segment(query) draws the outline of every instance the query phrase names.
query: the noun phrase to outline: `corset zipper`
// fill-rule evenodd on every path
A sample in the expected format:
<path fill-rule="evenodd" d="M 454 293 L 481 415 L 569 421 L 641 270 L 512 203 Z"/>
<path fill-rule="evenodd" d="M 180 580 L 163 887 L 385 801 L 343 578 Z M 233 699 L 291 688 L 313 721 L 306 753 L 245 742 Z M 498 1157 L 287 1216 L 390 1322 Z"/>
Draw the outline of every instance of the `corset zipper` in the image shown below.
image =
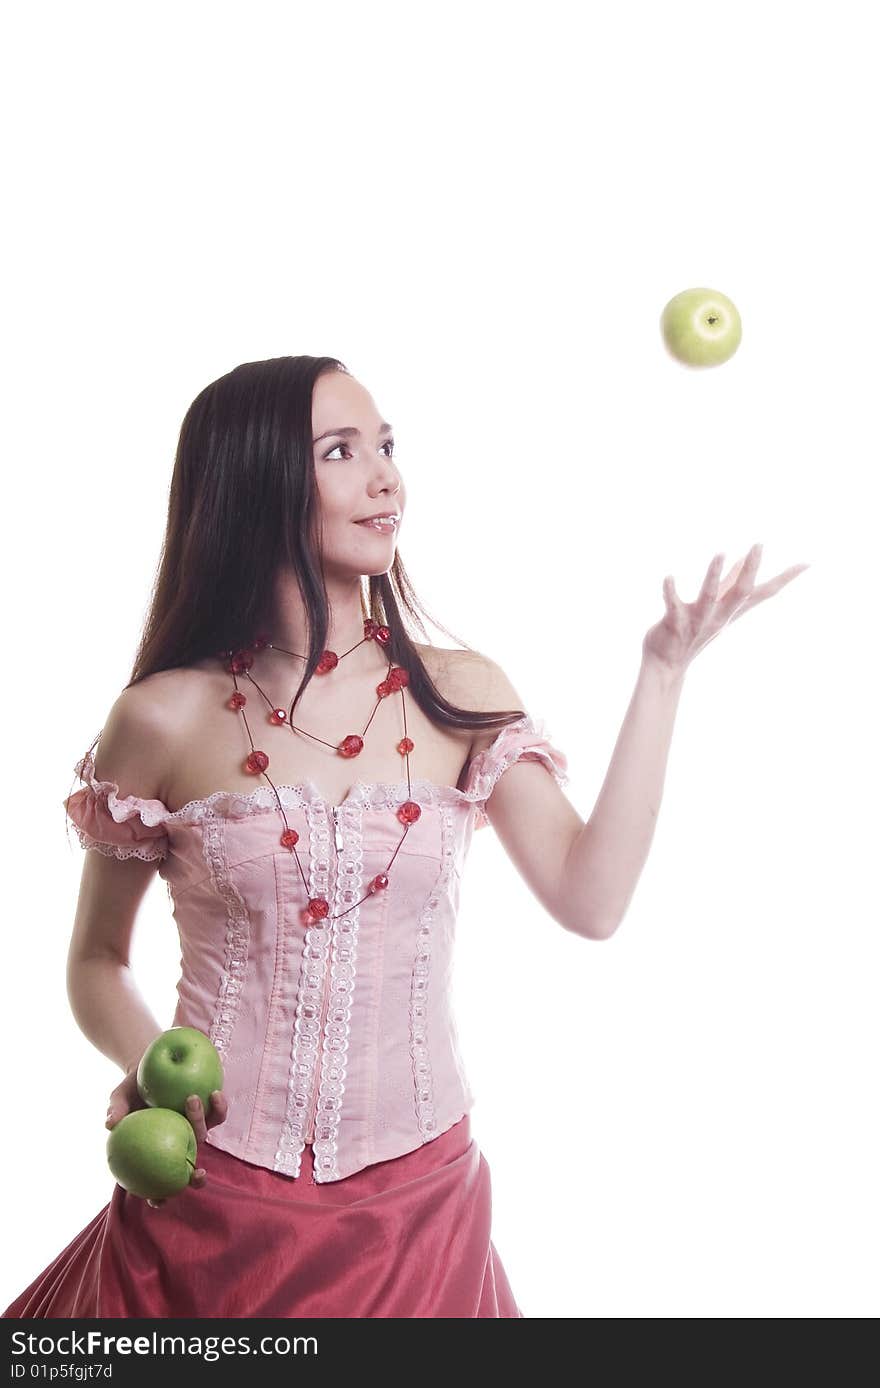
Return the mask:
<path fill-rule="evenodd" d="M 331 964 L 332 942 L 331 936 L 326 958 L 318 1043 L 318 1051 L 311 1108 L 311 1116 L 304 1141 L 307 1145 L 314 1143 L 315 1119 L 322 1072 L 324 1032 L 327 1014 Z M 343 843 L 338 821 L 338 808 L 334 807 L 332 811 L 334 823 L 336 851 L 343 849 Z"/>

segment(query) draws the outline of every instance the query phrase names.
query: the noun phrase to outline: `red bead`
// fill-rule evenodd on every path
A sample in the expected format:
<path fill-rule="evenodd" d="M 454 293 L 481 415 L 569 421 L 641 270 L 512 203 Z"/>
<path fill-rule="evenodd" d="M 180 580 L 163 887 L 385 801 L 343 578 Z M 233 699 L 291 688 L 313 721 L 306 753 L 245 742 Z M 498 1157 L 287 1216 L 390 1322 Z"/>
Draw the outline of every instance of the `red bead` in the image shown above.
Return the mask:
<path fill-rule="evenodd" d="M 337 749 L 342 756 L 348 758 L 352 758 L 360 754 L 363 748 L 364 742 L 360 736 L 352 734 L 347 736 L 339 745 Z"/>
<path fill-rule="evenodd" d="M 315 673 L 321 675 L 327 673 L 338 665 L 338 657 L 335 652 L 328 650 L 324 650 L 320 657 L 316 666 Z"/>
<path fill-rule="evenodd" d="M 374 639 L 385 645 L 391 638 L 390 628 L 384 625 L 382 626 L 378 626 L 374 634 Z"/>
<path fill-rule="evenodd" d="M 229 668 L 232 673 L 239 674 L 244 673 L 250 669 L 253 663 L 253 656 L 250 650 L 244 649 L 235 653 L 230 661 Z"/>
<path fill-rule="evenodd" d="M 373 639 L 378 625 L 373 619 L 368 618 L 364 620 L 364 635 L 365 639 Z"/>
<path fill-rule="evenodd" d="M 387 679 L 376 686 L 376 692 L 383 698 L 395 692 L 396 692 Z"/>
<path fill-rule="evenodd" d="M 281 708 L 274 708 L 269 715 L 269 722 L 277 726 L 285 723 L 287 718 L 286 710 Z"/>
<path fill-rule="evenodd" d="M 269 764 L 269 757 L 264 751 L 258 750 L 254 750 L 248 756 L 245 764 L 247 771 L 254 773 L 259 773 L 265 771 Z"/>
<path fill-rule="evenodd" d="M 402 824 L 412 824 L 420 818 L 421 812 L 421 807 L 415 802 L 410 800 L 404 802 L 397 811 L 397 817 Z"/>
<path fill-rule="evenodd" d="M 412 739 L 406 736 L 397 744 L 397 749 L 402 755 L 413 751 L 415 745 Z"/>
<path fill-rule="evenodd" d="M 298 842 L 299 836 L 298 831 L 288 828 L 282 832 L 280 839 L 281 844 L 286 847 L 292 847 Z"/>
<path fill-rule="evenodd" d="M 237 711 L 244 707 L 247 702 L 247 698 L 241 691 L 235 691 L 232 695 L 229 701 L 229 707 Z"/>
<path fill-rule="evenodd" d="M 269 636 L 264 633 L 260 633 L 253 641 L 251 644 L 253 649 L 258 650 L 264 649 L 269 643 Z"/>
<path fill-rule="evenodd" d="M 409 682 L 409 673 L 402 667 L 393 667 L 386 678 L 388 683 L 396 690 L 406 687 Z"/>
<path fill-rule="evenodd" d="M 309 915 L 314 919 L 322 919 L 326 917 L 329 911 L 329 904 L 326 899 L 322 898 L 309 899 L 307 910 Z"/>
<path fill-rule="evenodd" d="M 368 891 L 373 894 L 388 887 L 389 883 L 389 879 L 388 875 L 384 873 L 380 873 L 371 880 Z"/>

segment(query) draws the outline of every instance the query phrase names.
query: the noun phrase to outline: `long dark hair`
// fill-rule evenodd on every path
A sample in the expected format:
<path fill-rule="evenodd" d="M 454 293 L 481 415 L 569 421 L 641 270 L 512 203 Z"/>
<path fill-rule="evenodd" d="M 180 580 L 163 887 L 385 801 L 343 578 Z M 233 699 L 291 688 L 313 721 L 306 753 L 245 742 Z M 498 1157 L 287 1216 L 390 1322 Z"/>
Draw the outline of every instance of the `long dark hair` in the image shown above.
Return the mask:
<path fill-rule="evenodd" d="M 171 482 L 166 532 L 158 571 L 128 687 L 156 672 L 183 666 L 230 649 L 238 650 L 265 628 L 274 598 L 274 580 L 280 564 L 290 565 L 298 577 L 307 616 L 309 651 L 304 673 L 291 708 L 297 705 L 325 647 L 330 614 L 318 543 L 318 497 L 312 442 L 312 398 L 315 382 L 323 372 L 349 369 L 335 357 L 300 355 L 243 363 L 204 388 L 191 404 L 182 423 Z M 500 728 L 524 715 L 524 710 L 480 712 L 450 704 L 434 685 L 407 628 L 406 613 L 426 637 L 421 614 L 434 621 L 416 596 L 397 550 L 389 573 L 368 577 L 367 593 L 361 585 L 362 614 L 391 630 L 386 655 L 409 672 L 407 691 L 432 722 L 455 728 Z M 467 650 L 474 649 L 434 622 Z"/>

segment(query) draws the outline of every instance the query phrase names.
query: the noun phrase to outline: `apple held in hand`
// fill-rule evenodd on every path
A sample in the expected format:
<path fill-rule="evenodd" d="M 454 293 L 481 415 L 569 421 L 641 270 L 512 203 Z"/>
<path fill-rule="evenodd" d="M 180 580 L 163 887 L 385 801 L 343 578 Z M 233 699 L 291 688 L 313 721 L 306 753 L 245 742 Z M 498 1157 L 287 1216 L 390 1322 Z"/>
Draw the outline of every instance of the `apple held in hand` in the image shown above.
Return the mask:
<path fill-rule="evenodd" d="M 222 1090 L 224 1077 L 220 1056 L 206 1034 L 192 1027 L 174 1027 L 158 1036 L 144 1052 L 137 1069 L 136 1081 L 139 1095 L 150 1107 L 171 1109 L 185 1116 L 187 1098 L 194 1094 L 200 1097 L 205 1115 L 210 1111 L 210 1096 L 216 1090 Z"/>
<path fill-rule="evenodd" d="M 107 1140 L 107 1158 L 111 1173 L 119 1184 L 131 1194 L 147 1199 L 160 1199 L 177 1194 L 189 1185 L 195 1165 L 197 1150 L 196 1135 L 190 1122 L 181 1114 L 166 1108 L 147 1108 L 131 1111 L 115 1124 Z"/>
<path fill-rule="evenodd" d="M 666 304 L 661 317 L 661 330 L 665 344 L 671 355 L 684 364 L 692 366 L 714 366 L 727 361 L 736 351 L 740 343 L 742 330 L 739 312 L 731 300 L 719 292 L 708 288 L 692 288 L 677 294 Z"/>

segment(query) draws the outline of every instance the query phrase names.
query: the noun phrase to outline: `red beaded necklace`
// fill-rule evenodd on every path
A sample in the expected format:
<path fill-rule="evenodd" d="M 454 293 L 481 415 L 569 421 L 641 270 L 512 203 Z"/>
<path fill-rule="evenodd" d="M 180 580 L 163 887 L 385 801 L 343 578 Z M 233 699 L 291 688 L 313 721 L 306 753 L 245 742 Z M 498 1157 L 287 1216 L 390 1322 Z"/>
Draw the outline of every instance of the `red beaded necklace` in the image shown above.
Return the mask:
<path fill-rule="evenodd" d="M 272 787 L 284 825 L 279 843 L 293 851 L 307 894 L 308 885 L 296 847 L 299 836 L 289 825 L 277 789 L 266 772 L 270 762 L 266 752 L 255 747 L 247 717 L 244 710 L 248 697 L 239 689 L 237 675 L 246 675 L 269 707 L 268 722 L 272 726 L 289 728 L 290 732 L 302 732 L 327 746 L 334 746 L 340 755 L 347 758 L 356 757 L 362 751 L 366 732 L 382 699 L 400 691 L 404 726 L 406 732 L 406 714 L 404 690 L 409 681 L 408 671 L 390 663 L 386 677 L 376 686 L 378 698 L 362 734 L 348 734 L 339 744 L 331 744 L 292 724 L 288 710 L 274 705 L 250 673 L 256 652 L 268 647 L 293 656 L 297 654 L 273 645 L 265 634 L 261 634 L 246 646 L 236 651 L 226 650 L 218 655 L 232 675 L 235 688 L 227 707 L 242 714 L 251 750 L 243 765 L 249 773 L 263 775 Z M 325 897 L 310 898 L 303 912 L 303 923 L 309 924 L 317 920 L 336 919 L 348 913 L 372 895 L 387 888 L 390 880 L 388 873 L 411 825 L 420 818 L 421 808 L 413 799 L 407 799 L 397 809 L 396 816 L 404 826 L 404 831 L 385 870 L 371 879 L 366 896 L 337 916 L 328 917 L 329 904 Z M 340 657 L 331 650 L 323 651 L 314 673 L 323 676 L 335 669 L 338 663 L 365 641 L 374 640 L 384 647 L 390 639 L 390 628 L 366 618 L 363 639 Z M 406 734 L 397 744 L 396 750 L 406 757 L 407 787 L 411 795 L 409 756 L 415 744 Z"/>

